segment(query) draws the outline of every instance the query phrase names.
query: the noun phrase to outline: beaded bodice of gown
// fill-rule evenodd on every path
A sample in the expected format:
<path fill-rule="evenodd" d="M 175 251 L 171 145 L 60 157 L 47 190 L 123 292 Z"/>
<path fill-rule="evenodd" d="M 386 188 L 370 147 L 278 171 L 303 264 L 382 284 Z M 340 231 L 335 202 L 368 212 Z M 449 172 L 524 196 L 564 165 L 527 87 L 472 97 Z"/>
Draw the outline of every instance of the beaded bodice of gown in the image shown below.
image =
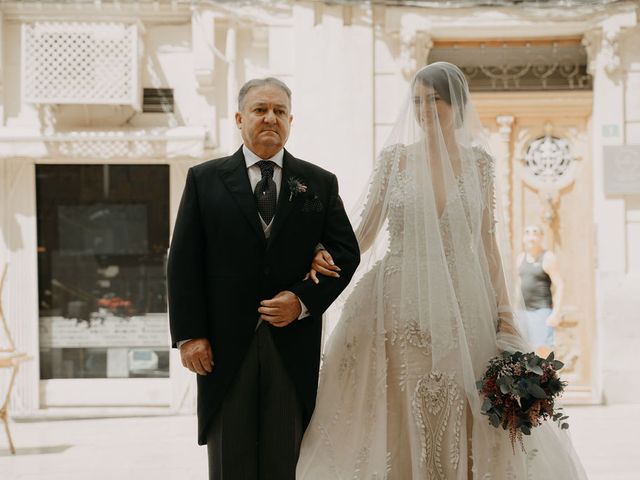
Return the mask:
<path fill-rule="evenodd" d="M 424 202 L 424 197 L 433 193 L 417 189 L 414 179 L 407 171 L 398 169 L 394 172 L 391 163 L 384 163 L 384 152 L 382 160 L 378 166 L 374 182 L 379 184 L 380 188 L 372 190 L 372 194 L 379 194 L 388 188 L 389 200 L 387 216 L 388 223 L 387 228 L 389 235 L 389 251 L 391 255 L 405 254 L 412 256 L 412 252 L 403 252 L 404 238 L 413 238 L 414 233 L 414 223 L 404 221 L 408 217 L 406 210 L 413 210 Z M 440 231 L 443 236 L 450 235 L 447 226 L 456 219 L 450 216 L 447 208 L 449 203 L 454 200 L 459 200 L 464 209 L 464 219 L 459 219 L 469 225 L 475 224 L 470 218 L 469 201 L 475 200 L 467 198 L 465 184 L 469 177 L 479 172 L 481 193 L 484 198 L 492 199 L 493 191 L 494 159 L 479 147 L 475 147 L 473 151 L 473 156 L 478 162 L 474 165 L 463 165 L 462 170 L 456 177 L 456 188 L 454 192 L 455 197 L 450 195 L 444 201 L 438 218 Z M 397 145 L 394 149 L 402 151 L 398 156 L 407 157 L 407 147 Z M 379 206 L 380 199 L 369 198 L 368 203 Z M 488 206 L 493 208 L 493 202 Z M 472 170 L 478 168 L 477 172 Z"/>
<path fill-rule="evenodd" d="M 413 228 L 411 223 L 405 224 L 404 217 L 405 208 L 412 206 L 407 204 L 408 201 L 412 203 L 413 197 L 407 193 L 414 190 L 414 184 L 409 176 L 404 172 L 399 172 L 396 178 L 390 182 L 389 204 L 387 229 L 389 234 L 389 253 L 391 258 L 397 258 L 404 253 L 403 233 L 405 232 L 405 228 Z"/>

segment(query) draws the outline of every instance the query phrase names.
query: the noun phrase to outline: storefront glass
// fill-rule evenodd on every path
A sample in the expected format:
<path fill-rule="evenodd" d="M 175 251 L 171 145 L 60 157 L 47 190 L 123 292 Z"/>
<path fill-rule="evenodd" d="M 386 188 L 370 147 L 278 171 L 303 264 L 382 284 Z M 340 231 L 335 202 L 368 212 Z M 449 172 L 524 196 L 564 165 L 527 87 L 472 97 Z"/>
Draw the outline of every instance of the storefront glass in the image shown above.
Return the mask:
<path fill-rule="evenodd" d="M 86 378 L 169 377 L 168 326 L 167 322 L 165 264 L 169 240 L 169 167 L 165 165 L 37 165 L 37 192 L 40 358 L 41 379 Z"/>

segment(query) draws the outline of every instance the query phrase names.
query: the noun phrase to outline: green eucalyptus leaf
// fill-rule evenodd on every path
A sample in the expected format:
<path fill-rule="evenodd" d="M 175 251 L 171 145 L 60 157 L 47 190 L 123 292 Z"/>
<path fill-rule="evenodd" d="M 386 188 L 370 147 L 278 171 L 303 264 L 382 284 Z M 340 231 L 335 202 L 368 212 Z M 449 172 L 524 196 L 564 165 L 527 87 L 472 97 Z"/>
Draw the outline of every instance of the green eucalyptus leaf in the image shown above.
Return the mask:
<path fill-rule="evenodd" d="M 525 378 L 520 378 L 516 385 L 517 387 L 516 394 L 521 397 L 526 397 L 528 394 L 529 385 L 531 382 L 529 379 Z"/>
<path fill-rule="evenodd" d="M 528 387 L 528 390 L 530 394 L 536 398 L 541 399 L 545 399 L 548 397 L 547 396 L 544 390 L 538 385 L 534 383 L 530 383 Z"/>
<path fill-rule="evenodd" d="M 509 376 L 510 375 L 506 375 L 501 377 L 500 377 L 497 382 L 500 389 L 501 393 L 505 394 L 510 392 L 512 389 L 513 384 L 514 380 L 513 377 Z"/>
<path fill-rule="evenodd" d="M 541 375 L 543 374 L 543 372 L 542 368 L 538 365 L 530 362 L 530 363 L 527 364 L 527 371 L 528 371 Z"/>
<path fill-rule="evenodd" d="M 489 416 L 490 420 L 491 425 L 496 428 L 500 425 L 500 419 L 497 414 L 493 414 Z"/>

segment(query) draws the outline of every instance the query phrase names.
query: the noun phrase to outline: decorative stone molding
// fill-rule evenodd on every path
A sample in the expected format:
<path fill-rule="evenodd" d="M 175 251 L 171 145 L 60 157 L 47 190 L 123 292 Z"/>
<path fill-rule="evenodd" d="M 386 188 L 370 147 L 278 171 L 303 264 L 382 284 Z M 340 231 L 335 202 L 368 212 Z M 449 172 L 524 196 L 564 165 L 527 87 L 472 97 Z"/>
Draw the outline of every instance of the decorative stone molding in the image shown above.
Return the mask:
<path fill-rule="evenodd" d="M 29 22 L 36 20 L 66 20 L 70 18 L 92 21 L 98 16 L 102 19 L 112 21 L 127 21 L 137 17 L 144 22 L 150 21 L 172 23 L 188 21 L 193 5 L 189 2 L 174 0 L 136 1 L 122 1 L 100 0 L 91 1 L 81 0 L 27 2 L 23 0 L 3 0 L 2 9 L 6 18 L 12 21 Z"/>
<path fill-rule="evenodd" d="M 600 29 L 594 29 L 587 32 L 583 35 L 582 44 L 586 49 L 588 60 L 588 72 L 593 76 L 595 76 L 597 69 L 597 57 L 600 49 L 602 33 Z"/>
<path fill-rule="evenodd" d="M 408 79 L 412 78 L 416 71 L 426 65 L 430 51 L 433 46 L 433 41 L 427 32 L 421 31 L 416 32 L 399 33 L 400 45 L 399 60 L 404 77 Z"/>
<path fill-rule="evenodd" d="M 603 42 L 601 48 L 601 55 L 603 56 L 604 68 L 609 76 L 613 76 L 619 73 L 621 64 L 619 52 L 619 41 L 620 27 L 613 30 L 605 30 L 603 36 Z"/>
<path fill-rule="evenodd" d="M 523 132 L 529 137 L 521 143 L 523 153 L 519 159 L 524 167 L 522 171 L 522 180 L 539 194 L 541 205 L 541 221 L 550 227 L 557 219 L 557 211 L 559 207 L 561 191 L 572 184 L 576 180 L 578 156 L 574 155 L 571 141 L 563 135 L 555 134 L 553 125 L 547 121 L 544 127 L 544 136 L 533 135 L 533 132 Z"/>
<path fill-rule="evenodd" d="M 636 26 L 637 22 L 634 15 L 617 18 L 613 17 L 605 22 L 598 28 L 585 32 L 582 42 L 587 51 L 589 63 L 589 73 L 595 76 L 598 66 L 601 66 L 607 75 L 613 79 L 618 79 L 621 73 L 620 41 L 622 36 L 628 29 Z"/>
<path fill-rule="evenodd" d="M 531 140 L 522 159 L 525 166 L 525 171 L 524 181 L 537 190 L 561 190 L 575 181 L 576 171 L 576 162 L 572 150 L 570 142 L 566 139 L 553 134 L 553 126 L 549 122 L 544 126 L 545 136 Z"/>
<path fill-rule="evenodd" d="M 55 133 L 56 129 L 57 119 L 56 115 L 57 105 L 51 104 L 46 104 L 42 105 L 38 105 L 38 114 L 40 118 L 40 122 L 42 133 L 46 135 L 51 135 Z"/>
<path fill-rule="evenodd" d="M 500 139 L 504 142 L 509 142 L 512 130 L 512 126 L 515 118 L 511 115 L 500 115 L 496 117 L 496 121 L 499 126 Z"/>
<path fill-rule="evenodd" d="M 156 131 L 152 130 L 122 131 L 79 131 L 61 134 L 7 137 L 0 137 L 0 157 L 55 158 L 110 160 L 125 159 L 182 158 L 203 158 L 206 135 L 204 128 L 180 127 L 173 129 Z"/>
<path fill-rule="evenodd" d="M 589 73 L 595 76 L 598 64 L 601 63 L 605 72 L 612 78 L 620 72 L 621 62 L 619 52 L 619 38 L 621 31 L 621 27 L 618 25 L 612 27 L 592 30 L 584 34 L 582 44 L 586 47 L 588 58 Z"/>

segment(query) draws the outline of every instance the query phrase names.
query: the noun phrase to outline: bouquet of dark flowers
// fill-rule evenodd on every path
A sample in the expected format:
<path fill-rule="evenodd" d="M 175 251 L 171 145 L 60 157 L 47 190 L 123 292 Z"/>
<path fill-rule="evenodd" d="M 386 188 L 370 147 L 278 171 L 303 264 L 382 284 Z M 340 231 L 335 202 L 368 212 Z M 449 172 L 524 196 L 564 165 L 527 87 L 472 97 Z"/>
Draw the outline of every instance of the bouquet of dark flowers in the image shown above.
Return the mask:
<path fill-rule="evenodd" d="M 513 449 L 517 440 L 524 452 L 523 435 L 530 435 L 532 428 L 541 425 L 543 421 L 550 418 L 557 423 L 561 429 L 567 429 L 570 425 L 565 421 L 568 417 L 563 413 L 561 408 L 555 408 L 554 400 L 562 394 L 567 383 L 560 379 L 557 372 L 565 365 L 555 358 L 552 351 L 546 359 L 538 356 L 534 353 L 503 352 L 491 360 L 483 377 L 476 385 L 484 398 L 482 413 L 488 416 L 492 426 L 508 430 Z"/>

